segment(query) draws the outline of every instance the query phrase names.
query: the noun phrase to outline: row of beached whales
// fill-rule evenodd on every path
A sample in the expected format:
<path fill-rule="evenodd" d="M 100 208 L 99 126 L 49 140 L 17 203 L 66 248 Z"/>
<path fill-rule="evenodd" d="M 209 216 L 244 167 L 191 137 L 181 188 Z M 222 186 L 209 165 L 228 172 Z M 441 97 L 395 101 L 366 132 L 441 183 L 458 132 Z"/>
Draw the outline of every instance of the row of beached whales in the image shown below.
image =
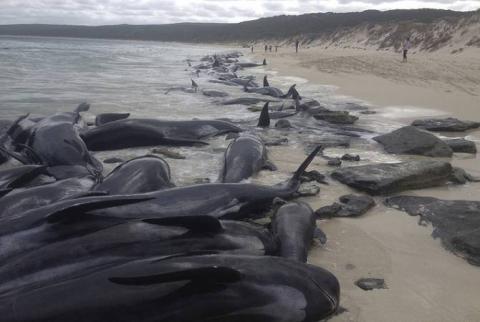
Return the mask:
<path fill-rule="evenodd" d="M 323 269 L 305 263 L 316 228 L 316 215 L 307 204 L 285 201 L 295 196 L 309 164 L 322 149 L 316 146 L 348 146 L 349 141 L 371 133 L 351 125 L 359 118 L 346 111 L 330 111 L 315 101 L 302 98 L 293 85 L 286 95 L 268 90 L 251 97 L 223 101 L 222 104 L 264 104 L 258 123 L 233 122 L 225 120 L 164 121 L 148 119 L 130 119 L 128 114 L 99 114 L 94 124 L 86 124 L 80 114 L 90 108 L 83 103 L 73 112 L 59 113 L 41 118 L 21 117 L 14 122 L 3 122 L 0 161 L 18 160 L 22 165 L 0 171 L 0 256 L 4 264 L 0 268 L 0 315 L 7 321 L 242 321 L 317 321 L 333 315 L 339 306 L 339 285 L 335 276 Z M 218 183 L 173 187 L 168 162 L 150 154 L 124 162 L 104 178 L 102 164 L 90 152 L 156 145 L 192 146 L 208 144 L 208 138 L 225 134 L 234 138 L 226 151 Z M 340 168 L 332 172 L 331 177 L 370 194 L 385 194 L 410 189 L 442 184 L 463 175 L 444 161 L 414 161 L 400 164 L 382 164 Z M 299 134 L 310 154 L 287 182 L 272 186 L 264 186 L 242 182 L 264 168 L 275 169 L 267 157 L 266 143 L 277 144 L 277 131 L 286 136 Z M 193 71 L 201 70 L 216 82 L 231 86 L 259 89 L 251 77 L 237 77 L 237 69 L 258 66 L 238 63 L 239 53 L 204 57 L 200 65 L 192 67 Z M 439 151 L 445 154 L 446 147 L 429 137 L 419 141 L 417 131 L 408 127 L 408 141 L 423 145 L 426 155 Z M 419 214 L 418 200 L 400 197 L 388 198 L 389 206 L 398 207 L 402 204 Z M 274 213 L 268 229 L 249 220 Z M 223 92 L 202 90 L 206 96 L 224 97 Z M 477 248 L 462 245 L 468 251 L 473 262 Z M 280 118 L 275 127 L 269 129 L 270 118 Z M 442 222 L 429 211 L 428 221 Z M 480 226 L 468 219 L 469 228 Z M 429 200 L 430 209 L 436 210 L 434 201 Z M 477 240 L 466 233 L 468 243 Z M 274 96 L 274 100 L 264 99 L 263 95 Z M 196 84 L 186 93 L 197 91 Z M 270 86 L 265 78 L 263 89 Z M 404 134 L 395 132 L 394 139 Z M 472 205 L 461 205 L 467 210 Z"/>
<path fill-rule="evenodd" d="M 253 133 L 255 126 L 243 128 L 223 120 L 166 121 L 146 119 L 129 119 L 127 114 L 99 114 L 94 126 L 86 124 L 80 114 L 89 110 L 89 104 L 81 104 L 75 110 L 38 118 L 23 116 L 12 122 L 2 120 L 1 163 L 8 163 L 0 173 L 0 319 L 7 321 L 242 321 L 317 321 L 333 315 L 339 306 L 339 284 L 335 276 L 322 268 L 306 264 L 308 251 L 315 233 L 315 214 L 308 204 L 284 201 L 291 199 L 299 188 L 302 175 L 321 148 L 316 146 L 287 182 L 272 187 L 240 182 L 264 168 L 275 168 L 267 159 L 265 143 Z M 97 151 L 161 145 L 190 146 L 207 144 L 208 137 L 231 134 L 238 134 L 225 153 L 225 161 L 217 183 L 174 187 L 168 163 L 158 156 L 149 155 L 124 162 L 104 178 L 102 164 L 90 151 Z M 272 209 L 275 214 L 269 229 L 245 220 L 263 216 Z M 259 123 L 268 122 L 263 114 Z"/>
<path fill-rule="evenodd" d="M 214 77 L 207 82 L 243 88 L 243 92 L 256 95 L 230 99 L 228 93 L 222 91 L 202 90 L 203 96 L 223 98 L 220 104 L 229 105 L 247 105 L 251 111 L 262 111 L 258 125 L 266 127 L 270 125 L 269 119 L 278 119 L 273 130 L 258 133 L 267 144 L 272 145 L 284 144 L 292 137 L 294 141 L 301 141 L 310 151 L 314 146 L 331 147 L 349 147 L 352 142 L 366 149 L 376 149 L 375 144 L 380 145 L 387 153 L 403 155 L 415 155 L 432 158 L 443 158 L 439 160 L 420 160 L 392 163 L 376 163 L 359 166 L 347 166 L 353 161 L 360 161 L 360 156 L 347 154 L 340 158 L 332 158 L 322 154 L 330 166 L 341 167 L 330 171 L 330 177 L 357 190 L 372 195 L 388 195 L 409 190 L 454 184 L 466 184 L 470 182 L 479 182 L 480 178 L 471 175 L 461 168 L 455 167 L 444 158 L 451 158 L 456 152 L 475 155 L 477 151 L 476 142 L 466 139 L 462 133 L 479 130 L 480 121 L 465 121 L 450 117 L 444 118 L 420 119 L 413 121 L 410 126 L 403 126 L 389 133 L 376 133 L 354 126 L 360 115 L 376 114 L 366 107 L 355 103 L 341 103 L 332 109 L 327 108 L 315 100 L 302 98 L 293 84 L 285 95 L 280 89 L 270 86 L 266 75 L 261 88 L 255 81 L 253 76 L 238 76 L 237 72 L 246 67 L 259 67 L 267 64 L 239 63 L 234 55 L 221 56 L 205 57 L 203 63 L 192 67 L 195 75 L 206 74 Z M 417 216 L 421 216 L 423 221 L 430 222 L 434 228 L 433 236 L 440 239 L 445 247 L 474 265 L 480 265 L 480 201 L 464 200 L 443 200 L 435 198 L 399 195 L 385 199 L 384 204 Z M 357 216 L 362 214 L 374 205 L 374 201 L 368 196 L 355 196 L 349 195 L 340 198 L 341 204 L 337 203 L 320 208 L 316 212 L 319 217 L 328 218 L 335 216 Z M 431 132 L 456 133 L 461 137 L 443 139 Z M 198 85 L 192 81 L 192 88 L 183 88 L 187 92 L 198 92 Z M 264 109 L 259 109 L 254 105 L 265 102 Z M 273 133 L 282 133 L 279 138 Z M 292 97 L 292 101 L 284 100 Z"/>

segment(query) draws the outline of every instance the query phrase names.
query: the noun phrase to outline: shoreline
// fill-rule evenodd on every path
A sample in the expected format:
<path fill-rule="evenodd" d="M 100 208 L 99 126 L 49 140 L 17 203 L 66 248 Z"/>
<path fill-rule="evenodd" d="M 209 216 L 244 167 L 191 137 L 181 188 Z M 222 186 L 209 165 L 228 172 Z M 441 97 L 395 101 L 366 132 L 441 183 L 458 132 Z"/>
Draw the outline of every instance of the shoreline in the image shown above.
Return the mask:
<path fill-rule="evenodd" d="M 299 53 L 295 54 L 293 49 L 283 48 L 277 53 L 269 53 L 257 52 L 252 55 L 257 60 L 267 59 L 269 69 L 280 70 L 285 74 L 304 78 L 314 83 L 333 85 L 338 88 L 337 94 L 349 96 L 364 100 L 376 106 L 414 106 L 443 111 L 449 115 L 469 119 L 476 116 L 480 121 L 480 49 L 473 48 L 460 54 L 434 53 L 429 54 L 417 53 L 410 55 L 408 64 L 402 63 L 400 54 L 387 51 L 344 49 L 324 49 L 317 47 L 299 49 Z"/>
<path fill-rule="evenodd" d="M 438 240 L 432 239 L 432 226 L 425 227 L 418 224 L 418 219 L 383 205 L 383 198 L 375 196 L 376 206 L 361 218 L 339 218 L 317 221 L 317 225 L 326 233 L 328 240 L 325 246 L 314 245 L 309 255 L 309 263 L 324 267 L 336 275 L 341 284 L 341 305 L 347 311 L 328 320 L 334 322 L 381 322 L 385 321 L 440 322 L 446 321 L 472 322 L 480 320 L 480 268 L 469 264 L 463 259 L 446 250 Z M 467 81 L 475 85 L 472 94 L 458 89 L 458 84 L 451 84 L 441 77 L 442 71 L 435 75 L 437 87 L 432 89 L 429 80 L 420 80 L 411 84 L 416 72 L 410 71 L 405 80 L 395 80 L 388 74 L 383 77 L 363 71 L 360 67 L 365 58 L 357 59 L 358 55 L 364 58 L 367 53 L 329 51 L 316 49 L 306 49 L 304 53 L 280 53 L 254 54 L 253 59 L 257 61 L 267 57 L 266 71 L 283 76 L 301 77 L 315 84 L 336 86 L 335 94 L 344 95 L 370 102 L 379 114 L 373 116 L 382 119 L 382 112 L 392 107 L 411 107 L 423 109 L 432 116 L 451 116 L 469 120 L 480 120 L 480 84 L 480 58 L 465 55 L 465 64 L 473 64 L 472 69 L 479 72 Z M 431 196 L 446 199 L 478 200 L 479 184 L 469 184 L 463 187 L 443 187 L 404 192 L 405 195 Z M 342 195 L 356 192 L 332 179 L 327 186 L 323 186 L 318 196 L 303 199 L 315 209 L 331 204 Z M 303 155 L 295 147 L 271 147 L 270 156 L 282 171 L 292 171 Z M 363 291 L 354 284 L 356 280 L 367 277 L 384 278 L 388 288 L 384 290 Z M 467 170 L 480 173 L 479 158 L 455 155 L 451 161 L 454 165 L 463 167 Z M 344 66 L 349 64 L 353 73 L 335 72 L 332 65 L 330 73 L 325 71 L 323 59 L 336 61 L 339 56 Z M 325 161 L 317 158 L 310 168 L 326 173 L 333 169 L 325 165 Z M 429 57 L 420 55 L 412 57 L 411 67 L 416 67 Z M 405 66 L 394 64 L 398 57 L 389 54 L 388 58 L 394 71 Z M 480 140 L 480 131 L 455 134 L 468 135 L 469 139 Z M 412 119 L 409 115 L 399 116 L 399 121 L 407 125 Z M 363 154 L 353 146 L 349 149 L 341 149 L 341 153 L 355 152 Z M 466 67 L 462 64 L 450 68 L 459 72 Z M 440 56 L 444 65 L 454 58 Z M 425 66 L 423 71 L 432 72 L 432 66 Z M 375 60 L 380 53 L 372 53 Z M 315 57 L 323 52 L 324 58 Z M 415 59 L 421 56 L 421 62 Z M 312 68 L 304 67 L 312 64 Z"/>

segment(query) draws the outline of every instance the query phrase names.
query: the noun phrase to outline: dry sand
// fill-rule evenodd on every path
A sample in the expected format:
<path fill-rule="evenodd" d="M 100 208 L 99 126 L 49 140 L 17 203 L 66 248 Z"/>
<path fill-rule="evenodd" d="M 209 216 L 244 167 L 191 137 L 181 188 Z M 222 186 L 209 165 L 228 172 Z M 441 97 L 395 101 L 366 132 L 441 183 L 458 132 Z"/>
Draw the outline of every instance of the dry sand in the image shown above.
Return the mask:
<path fill-rule="evenodd" d="M 410 105 L 443 110 L 459 117 L 467 118 L 472 117 L 480 119 L 480 48 L 471 50 L 458 54 L 451 54 L 444 52 L 427 54 L 421 53 L 410 54 L 408 63 L 401 63 L 401 54 L 388 51 L 341 49 L 332 49 L 326 50 L 318 48 L 301 49 L 297 55 L 290 50 L 281 48 L 278 53 L 256 54 L 258 59 L 266 57 L 270 67 L 284 74 L 301 77 L 320 84 L 328 84 L 338 86 L 338 93 L 347 95 L 366 100 L 378 106 L 397 105 Z"/>
<path fill-rule="evenodd" d="M 333 318 L 329 321 L 402 322 L 438 322 L 445 321 L 473 322 L 480 321 L 480 267 L 475 267 L 444 249 L 439 241 L 431 237 L 432 228 L 418 225 L 418 218 L 382 206 L 382 198 L 376 198 L 377 206 L 365 216 L 355 219 L 334 219 L 317 223 L 328 236 L 327 246 L 315 246 L 310 253 L 309 262 L 329 269 L 339 278 L 342 290 L 341 305 L 349 311 Z M 338 93 L 363 99 L 375 105 L 378 110 L 393 106 L 410 106 L 442 110 L 445 114 L 469 120 L 480 120 L 480 51 L 472 51 L 457 55 L 443 54 L 417 54 L 411 56 L 409 63 L 401 64 L 399 55 L 387 52 L 344 50 L 325 50 L 314 48 L 301 50 L 298 55 L 290 52 L 266 55 L 269 64 L 266 69 L 278 71 L 280 75 L 298 76 L 319 84 L 329 84 L 338 86 Z M 450 199 L 480 200 L 480 183 L 463 186 L 453 186 L 421 190 L 406 193 Z M 282 171 L 292 171 L 304 157 L 304 152 L 290 147 L 271 148 L 271 157 Z M 332 180 L 329 186 L 323 187 L 320 196 L 306 199 L 314 209 L 330 204 L 344 194 L 353 192 L 348 188 Z M 384 278 L 388 286 L 386 290 L 364 291 L 353 285 L 356 280 L 364 277 L 375 277 Z M 477 157 L 456 155 L 451 162 L 475 173 L 480 173 L 480 163 Z M 326 173 L 329 169 L 321 158 L 317 158 L 311 167 Z M 480 138 L 480 131 L 468 133 L 475 139 Z M 338 155 L 352 150 L 329 151 Z M 411 120 L 406 116 L 403 121 L 406 125 Z M 257 59 L 265 57 L 263 53 L 256 55 Z M 367 162 L 380 162 L 372 159 Z"/>

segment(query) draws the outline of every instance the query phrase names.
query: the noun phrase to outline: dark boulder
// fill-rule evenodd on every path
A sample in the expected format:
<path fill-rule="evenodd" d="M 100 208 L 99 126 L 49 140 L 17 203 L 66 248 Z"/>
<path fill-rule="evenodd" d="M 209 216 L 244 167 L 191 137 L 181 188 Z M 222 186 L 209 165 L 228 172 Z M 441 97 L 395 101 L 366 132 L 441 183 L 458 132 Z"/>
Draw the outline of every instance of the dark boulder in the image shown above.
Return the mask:
<path fill-rule="evenodd" d="M 344 195 L 339 199 L 342 204 L 342 209 L 335 216 L 342 217 L 356 217 L 360 216 L 364 214 L 373 207 L 375 206 L 375 201 L 370 196 L 362 195 L 357 195 L 352 194 L 348 195 Z"/>
<path fill-rule="evenodd" d="M 345 167 L 334 171 L 331 176 L 335 179 L 345 184 L 357 189 L 373 195 L 383 195 L 413 189 L 418 189 L 442 185 L 448 182 L 453 170 L 451 164 L 447 162 L 437 161 L 409 161 L 411 162 L 391 163 L 383 163 L 352 167 Z"/>
<path fill-rule="evenodd" d="M 433 236 L 440 238 L 443 244 L 447 249 L 464 258 L 474 265 L 480 265 L 480 201 L 454 200 L 443 200 L 431 197 L 403 196 L 396 196 L 385 199 L 385 204 L 390 207 L 404 211 L 413 216 L 421 216 L 422 219 L 432 224 L 434 228 Z"/>
<path fill-rule="evenodd" d="M 355 284 L 356 285 L 363 290 L 368 291 L 376 289 L 386 289 L 387 287 L 385 283 L 384 279 L 374 278 L 363 278 L 356 281 Z"/>
<path fill-rule="evenodd" d="M 342 162 L 340 158 L 330 158 L 327 163 L 328 166 L 337 167 L 341 166 Z"/>
<path fill-rule="evenodd" d="M 327 184 L 325 175 L 322 174 L 316 170 L 311 170 L 313 171 L 305 171 L 300 178 L 301 182 L 310 182 L 315 181 L 319 183 L 326 184 Z"/>
<path fill-rule="evenodd" d="M 412 126 L 406 126 L 387 134 L 375 137 L 372 139 L 383 145 L 384 149 L 389 153 L 396 154 L 420 155 L 434 157 L 451 157 L 453 153 L 452 149 L 444 142 L 432 134 L 418 129 Z"/>
<path fill-rule="evenodd" d="M 455 118 L 446 118 L 444 119 L 432 119 L 416 120 L 411 124 L 414 126 L 431 131 L 457 132 L 462 132 L 471 129 L 475 129 L 480 127 L 480 122 L 464 121 L 459 120 Z"/>
<path fill-rule="evenodd" d="M 317 218 L 322 219 L 335 217 L 336 214 L 342 209 L 342 205 L 336 202 L 331 205 L 325 206 L 320 208 L 315 211 Z"/>
<path fill-rule="evenodd" d="M 453 152 L 461 153 L 465 153 L 476 154 L 477 150 L 475 142 L 464 139 L 458 138 L 456 139 L 447 139 L 443 141 L 453 150 Z"/>
<path fill-rule="evenodd" d="M 375 201 L 370 196 L 360 195 L 355 195 L 351 194 L 340 197 L 340 203 L 335 202 L 331 205 L 322 207 L 315 211 L 318 218 L 347 217 L 358 217 L 364 214 L 373 207 L 375 206 Z"/>
<path fill-rule="evenodd" d="M 357 162 L 360 161 L 360 156 L 358 155 L 346 154 L 341 157 L 341 160 L 346 161 L 353 161 Z"/>
<path fill-rule="evenodd" d="M 326 121 L 330 123 L 337 124 L 354 124 L 358 119 L 358 117 L 349 114 L 348 112 L 344 111 L 326 111 L 324 112 L 319 112 L 314 114 L 313 117 L 318 120 L 321 120 Z"/>

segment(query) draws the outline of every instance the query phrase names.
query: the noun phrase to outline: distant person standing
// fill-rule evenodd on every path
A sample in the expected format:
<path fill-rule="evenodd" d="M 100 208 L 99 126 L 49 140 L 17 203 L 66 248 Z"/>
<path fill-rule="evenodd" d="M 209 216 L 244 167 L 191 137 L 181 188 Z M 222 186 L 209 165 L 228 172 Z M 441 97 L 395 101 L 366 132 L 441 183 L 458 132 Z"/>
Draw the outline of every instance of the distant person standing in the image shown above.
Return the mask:
<path fill-rule="evenodd" d="M 299 45 L 299 40 L 296 40 L 295 45 L 296 49 L 296 53 L 298 53 Z"/>
<path fill-rule="evenodd" d="M 265 45 L 265 52 L 269 51 L 268 50 L 268 45 Z"/>
<path fill-rule="evenodd" d="M 272 45 L 269 46 L 269 51 L 272 52 Z"/>
<path fill-rule="evenodd" d="M 252 54 L 254 51 L 254 46 L 252 44 L 251 49 Z"/>
<path fill-rule="evenodd" d="M 410 41 L 410 37 L 407 37 L 404 42 L 403 45 L 403 62 L 407 62 L 407 58 L 408 50 L 410 49 L 411 45 Z"/>

